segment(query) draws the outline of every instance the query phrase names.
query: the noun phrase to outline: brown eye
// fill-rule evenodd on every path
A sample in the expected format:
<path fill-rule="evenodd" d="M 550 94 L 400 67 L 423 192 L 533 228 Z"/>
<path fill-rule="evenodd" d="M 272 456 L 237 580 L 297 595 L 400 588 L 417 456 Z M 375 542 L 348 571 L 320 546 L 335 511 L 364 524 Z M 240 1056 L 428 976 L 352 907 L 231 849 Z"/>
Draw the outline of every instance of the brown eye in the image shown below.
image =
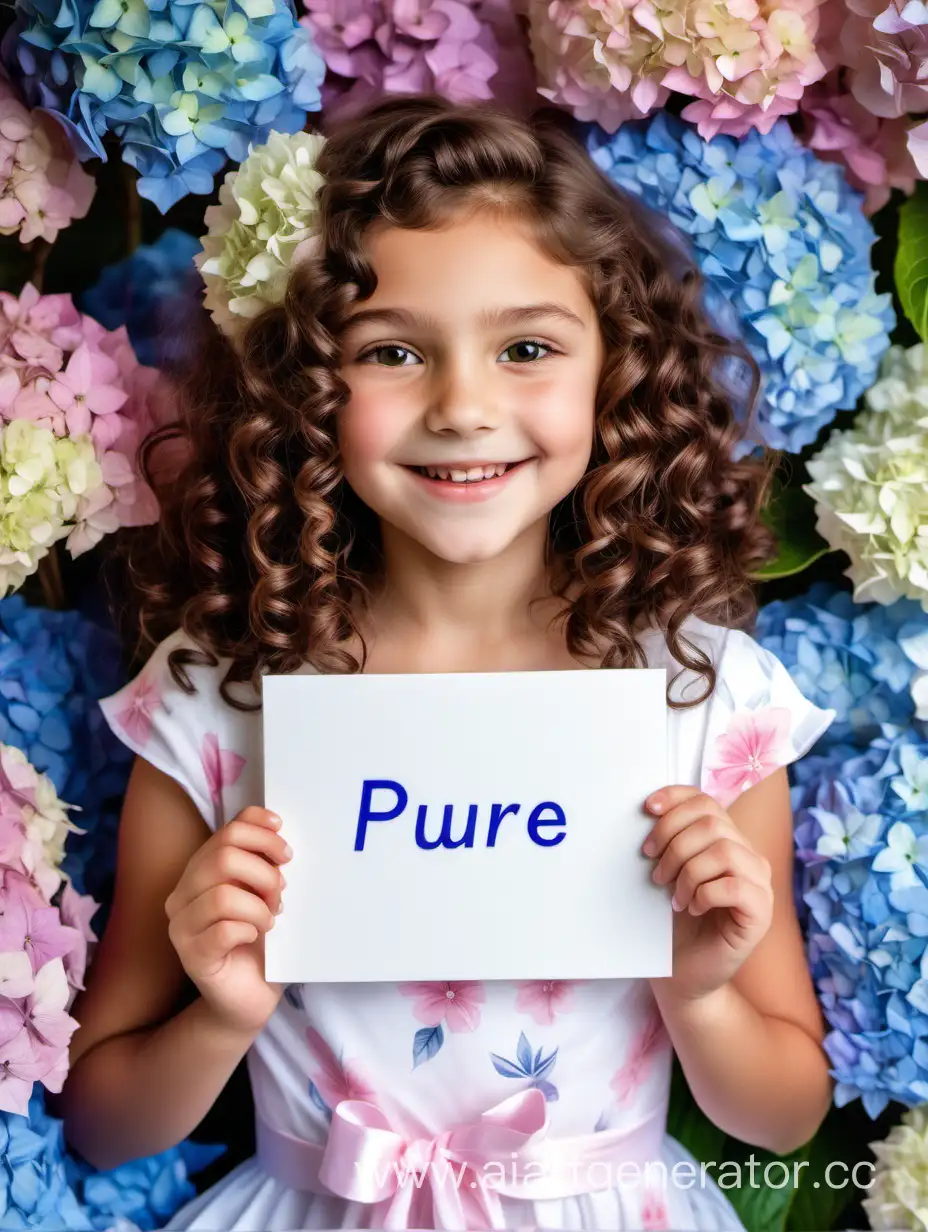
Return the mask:
<path fill-rule="evenodd" d="M 363 361 L 374 363 L 389 367 L 409 366 L 409 364 L 419 362 L 417 357 L 405 347 L 393 344 L 389 344 L 374 348 L 363 357 Z"/>
<path fill-rule="evenodd" d="M 505 362 L 520 363 L 533 362 L 543 358 L 550 352 L 549 348 L 540 343 L 528 340 L 522 340 L 504 349 L 503 356 L 506 357 Z"/>

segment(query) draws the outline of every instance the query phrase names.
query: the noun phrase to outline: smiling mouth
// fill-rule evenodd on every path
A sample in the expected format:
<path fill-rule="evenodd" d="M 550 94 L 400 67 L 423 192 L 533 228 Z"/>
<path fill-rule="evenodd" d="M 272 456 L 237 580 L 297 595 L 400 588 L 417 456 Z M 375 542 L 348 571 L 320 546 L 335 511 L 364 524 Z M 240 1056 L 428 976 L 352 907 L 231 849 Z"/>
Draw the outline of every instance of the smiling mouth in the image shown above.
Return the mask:
<path fill-rule="evenodd" d="M 426 478 L 455 484 L 468 485 L 478 484 L 498 478 L 523 465 L 528 459 L 515 462 L 505 462 L 475 466 L 411 466 L 407 468 Z"/>

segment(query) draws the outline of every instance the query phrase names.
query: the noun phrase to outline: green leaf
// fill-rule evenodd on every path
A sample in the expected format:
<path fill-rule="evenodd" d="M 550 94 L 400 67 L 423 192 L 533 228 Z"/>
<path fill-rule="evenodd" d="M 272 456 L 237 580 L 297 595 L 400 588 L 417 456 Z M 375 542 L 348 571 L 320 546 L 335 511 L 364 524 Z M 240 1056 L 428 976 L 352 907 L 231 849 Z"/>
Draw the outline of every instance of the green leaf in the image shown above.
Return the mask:
<path fill-rule="evenodd" d="M 790 1210 L 802 1178 L 810 1148 L 807 1144 L 788 1155 L 780 1156 L 729 1137 L 724 1146 L 723 1165 L 712 1173 L 722 1191 L 729 1198 L 748 1232 L 784 1232 Z"/>
<path fill-rule="evenodd" d="M 773 560 L 753 572 L 752 577 L 757 580 L 769 580 L 791 576 L 802 571 L 831 550 L 829 544 L 819 536 L 815 528 L 814 501 L 801 489 L 776 485 L 762 513 L 763 520 L 777 535 L 779 552 Z"/>
<path fill-rule="evenodd" d="M 804 1168 L 789 1213 L 787 1226 L 790 1232 L 825 1232 L 836 1227 L 843 1211 L 853 1202 L 857 1202 L 864 1191 L 853 1184 L 854 1166 L 860 1160 L 868 1160 L 871 1154 L 864 1140 L 854 1133 L 847 1112 L 832 1106 L 825 1120 L 809 1145 L 808 1167 Z M 857 1177 L 865 1182 L 870 1180 L 870 1168 L 862 1168 Z"/>
<path fill-rule="evenodd" d="M 917 192 L 901 206 L 899 217 L 898 244 L 895 262 L 895 282 L 904 313 L 923 341 L 928 339 L 928 190 L 924 184 L 919 184 Z"/>

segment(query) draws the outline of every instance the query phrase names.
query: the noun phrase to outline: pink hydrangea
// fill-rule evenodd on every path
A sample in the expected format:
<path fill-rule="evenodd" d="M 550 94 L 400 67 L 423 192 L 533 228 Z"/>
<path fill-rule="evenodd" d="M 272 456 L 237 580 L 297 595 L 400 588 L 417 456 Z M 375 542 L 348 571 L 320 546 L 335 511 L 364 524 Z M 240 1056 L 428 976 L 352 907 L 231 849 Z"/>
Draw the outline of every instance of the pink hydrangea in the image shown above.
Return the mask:
<path fill-rule="evenodd" d="M 29 111 L 22 103 L 10 82 L 0 73 L 0 235 L 17 234 L 24 245 L 38 238 L 54 243 L 60 230 L 87 213 L 95 191 L 95 181 L 81 168 L 62 129 L 45 113 Z"/>
<path fill-rule="evenodd" d="M 66 543 L 72 556 L 80 555 L 119 527 L 149 524 L 157 520 L 158 510 L 154 496 L 137 467 L 137 448 L 149 430 L 171 417 L 171 398 L 168 384 L 156 370 L 139 365 L 124 327 L 110 332 L 93 319 L 78 312 L 69 295 L 42 295 L 29 283 L 19 297 L 0 291 L 0 423 L 24 418 L 52 430 L 58 437 L 90 436 L 104 481 L 82 497 Z"/>
<path fill-rule="evenodd" d="M 801 105 L 807 143 L 822 160 L 844 163 L 849 183 L 864 193 L 864 209 L 869 216 L 888 203 L 893 187 L 912 194 L 918 177 L 924 173 L 913 156 L 913 125 L 905 118 L 878 118 L 871 113 L 851 94 L 840 87 L 837 73 L 832 73 L 828 78 L 805 93 Z"/>
<path fill-rule="evenodd" d="M 885 0 L 829 0 L 824 16 L 821 34 L 822 53 L 830 67 L 844 67 L 843 78 L 853 96 L 868 113 L 882 119 L 890 119 L 928 111 L 928 7 L 919 0 L 887 5 Z"/>
<path fill-rule="evenodd" d="M 794 113 L 806 87 L 824 76 L 825 68 L 815 49 L 821 0 L 660 0 L 537 0 L 528 0 L 530 39 L 540 83 L 538 92 L 585 120 L 594 120 L 611 133 L 627 120 L 643 117 L 666 103 L 672 91 L 696 98 L 683 112 L 707 140 L 721 132 L 740 137 L 753 127 L 767 133 L 778 117 Z"/>
<path fill-rule="evenodd" d="M 69 1042 L 78 1023 L 67 1013 L 77 991 L 83 987 L 89 945 L 95 938 L 89 923 L 98 905 L 88 896 L 78 894 L 60 870 L 66 832 L 74 828 L 48 777 L 37 772 L 19 750 L 0 744 L 0 1110 L 26 1116 L 34 1082 L 41 1081 L 50 1091 L 60 1091 L 67 1073 Z M 64 881 L 59 907 L 50 904 Z"/>
<path fill-rule="evenodd" d="M 300 22 L 310 30 L 328 69 L 323 95 L 327 112 L 354 110 L 377 97 L 390 94 L 434 92 L 456 102 L 497 99 L 515 107 L 525 107 L 534 92 L 531 66 L 512 8 L 503 0 L 342 0 L 305 0 L 307 15 Z"/>

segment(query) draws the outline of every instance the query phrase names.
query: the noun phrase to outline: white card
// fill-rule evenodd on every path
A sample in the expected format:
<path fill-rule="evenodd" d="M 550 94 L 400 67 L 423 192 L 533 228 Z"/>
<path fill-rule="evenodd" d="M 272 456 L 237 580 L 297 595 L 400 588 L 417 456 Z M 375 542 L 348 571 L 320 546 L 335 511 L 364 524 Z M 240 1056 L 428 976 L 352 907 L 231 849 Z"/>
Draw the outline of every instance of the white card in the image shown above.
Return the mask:
<path fill-rule="evenodd" d="M 642 808 L 647 794 L 667 784 L 665 674 L 663 669 L 575 670 L 549 672 L 357 675 L 301 674 L 263 678 L 265 804 L 283 819 L 282 832 L 293 848 L 281 912 L 266 939 L 266 978 L 275 983 L 664 977 L 671 975 L 672 915 L 668 893 L 650 880 L 651 862 L 639 850 L 652 821 Z"/>

